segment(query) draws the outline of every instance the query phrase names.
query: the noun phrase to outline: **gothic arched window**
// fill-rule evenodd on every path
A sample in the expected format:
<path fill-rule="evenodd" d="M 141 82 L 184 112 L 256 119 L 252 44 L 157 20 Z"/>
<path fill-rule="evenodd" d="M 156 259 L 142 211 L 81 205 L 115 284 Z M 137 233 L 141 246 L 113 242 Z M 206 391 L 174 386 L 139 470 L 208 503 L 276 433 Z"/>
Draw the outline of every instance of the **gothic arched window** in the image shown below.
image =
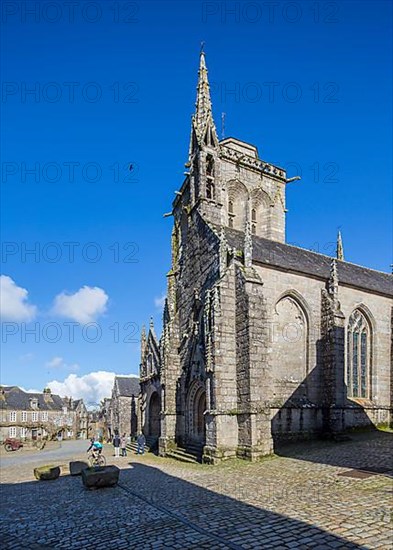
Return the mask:
<path fill-rule="evenodd" d="M 214 160 L 212 156 L 208 155 L 206 159 L 206 197 L 211 200 L 215 200 L 215 186 L 214 182 L 215 174 L 215 169 Z"/>
<path fill-rule="evenodd" d="M 256 210 L 254 207 L 251 212 L 251 230 L 253 234 L 256 234 L 256 227 L 257 223 Z"/>
<path fill-rule="evenodd" d="M 357 309 L 351 315 L 349 319 L 347 331 L 347 359 L 346 363 L 347 367 L 346 378 L 348 397 L 370 398 L 370 378 L 371 356 L 371 332 L 370 325 L 361 311 Z"/>
<path fill-rule="evenodd" d="M 272 318 L 270 339 L 272 343 L 271 364 L 271 372 L 274 373 L 273 383 L 284 402 L 294 396 L 305 397 L 307 392 L 309 365 L 309 323 L 305 308 L 298 298 L 290 294 L 280 298 L 274 309 Z"/>

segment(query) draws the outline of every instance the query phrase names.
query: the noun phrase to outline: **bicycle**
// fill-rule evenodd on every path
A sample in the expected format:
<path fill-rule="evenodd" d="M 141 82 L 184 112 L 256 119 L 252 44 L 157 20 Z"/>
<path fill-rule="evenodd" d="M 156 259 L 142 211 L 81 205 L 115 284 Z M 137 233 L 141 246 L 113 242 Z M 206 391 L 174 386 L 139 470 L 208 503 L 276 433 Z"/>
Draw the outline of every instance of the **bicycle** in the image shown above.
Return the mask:
<path fill-rule="evenodd" d="M 106 460 L 105 456 L 100 453 L 97 453 L 93 451 L 89 454 L 88 458 L 90 467 L 97 466 L 101 466 L 101 467 L 106 465 Z"/>

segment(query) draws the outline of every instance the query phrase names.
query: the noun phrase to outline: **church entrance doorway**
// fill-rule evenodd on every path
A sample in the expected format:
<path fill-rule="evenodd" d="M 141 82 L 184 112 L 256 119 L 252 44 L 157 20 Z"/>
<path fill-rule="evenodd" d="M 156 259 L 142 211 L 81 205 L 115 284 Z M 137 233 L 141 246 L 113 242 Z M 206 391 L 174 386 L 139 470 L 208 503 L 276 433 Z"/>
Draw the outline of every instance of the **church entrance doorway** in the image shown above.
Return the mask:
<path fill-rule="evenodd" d="M 148 416 L 148 436 L 160 437 L 160 398 L 157 392 L 154 392 L 151 396 L 149 403 Z"/>
<path fill-rule="evenodd" d="M 194 384 L 190 391 L 188 398 L 188 407 L 187 436 L 188 441 L 204 445 L 206 432 L 205 425 L 206 397 L 205 387 L 200 384 Z"/>
<path fill-rule="evenodd" d="M 206 409 L 206 394 L 205 390 L 201 390 L 197 395 L 195 401 L 194 427 L 194 432 L 196 439 L 204 441 L 205 437 L 205 424 L 204 413 Z"/>

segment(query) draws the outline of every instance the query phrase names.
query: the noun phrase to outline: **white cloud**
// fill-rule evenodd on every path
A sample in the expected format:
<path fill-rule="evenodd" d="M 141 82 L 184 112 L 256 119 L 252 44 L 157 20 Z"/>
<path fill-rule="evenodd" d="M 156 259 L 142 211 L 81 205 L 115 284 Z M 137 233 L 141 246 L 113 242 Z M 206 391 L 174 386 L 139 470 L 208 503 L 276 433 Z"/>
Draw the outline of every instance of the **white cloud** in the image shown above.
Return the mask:
<path fill-rule="evenodd" d="M 34 358 L 34 354 L 31 352 L 24 354 L 20 356 L 19 357 L 19 361 L 23 362 L 24 363 L 29 362 Z"/>
<path fill-rule="evenodd" d="M 30 321 L 35 318 L 37 311 L 37 307 L 28 303 L 28 291 L 21 287 L 17 286 L 11 277 L 4 275 L 0 275 L 0 293 L 1 297 L 0 302 L 1 307 L 0 311 L 2 320 L 7 321 Z"/>
<path fill-rule="evenodd" d="M 55 297 L 53 312 L 59 315 L 76 321 L 82 324 L 93 322 L 101 315 L 104 314 L 107 308 L 108 296 L 103 289 L 96 287 L 84 286 L 73 294 L 69 294 L 62 292 Z"/>
<path fill-rule="evenodd" d="M 97 371 L 81 376 L 74 374 L 70 374 L 63 382 L 55 380 L 51 381 L 47 385 L 53 393 L 62 396 L 71 396 L 75 399 L 83 398 L 84 402 L 91 405 L 98 404 L 105 397 L 111 396 L 115 373 L 106 371 Z"/>
<path fill-rule="evenodd" d="M 163 293 L 160 297 L 156 297 L 154 300 L 155 306 L 157 309 L 161 310 L 164 308 L 166 296 L 166 293 Z"/>
<path fill-rule="evenodd" d="M 67 370 L 73 372 L 78 371 L 79 369 L 79 365 L 75 363 L 73 364 L 68 365 L 64 360 L 62 357 L 59 357 L 55 356 L 44 365 L 50 369 L 58 369 Z"/>
<path fill-rule="evenodd" d="M 54 358 L 46 363 L 46 366 L 50 368 L 55 368 L 61 366 L 63 363 L 63 358 L 61 357 L 54 357 Z"/>

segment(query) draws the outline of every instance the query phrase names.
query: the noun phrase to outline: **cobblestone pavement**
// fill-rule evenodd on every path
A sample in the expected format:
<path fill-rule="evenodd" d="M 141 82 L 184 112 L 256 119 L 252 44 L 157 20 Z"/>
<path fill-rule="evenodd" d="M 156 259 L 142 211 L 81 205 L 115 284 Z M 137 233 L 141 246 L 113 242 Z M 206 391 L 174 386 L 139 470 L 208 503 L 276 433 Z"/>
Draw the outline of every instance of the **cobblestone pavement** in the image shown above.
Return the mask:
<path fill-rule="evenodd" d="M 65 468 L 61 478 L 51 482 L 32 481 L 32 465 L 3 466 L 1 535 L 2 549 L 126 549 L 135 548 L 158 549 L 292 549 L 392 549 L 392 445 L 393 435 L 386 433 L 355 435 L 352 441 L 343 443 L 310 443 L 303 447 L 295 446 L 282 449 L 278 456 L 256 464 L 234 461 L 216 467 L 184 464 L 148 455 L 108 460 L 121 468 L 119 487 L 90 491 L 84 490 L 80 477 L 69 477 Z M 358 468 L 384 471 L 356 478 L 342 474 Z M 108 459 L 112 450 L 108 447 L 105 451 Z"/>

